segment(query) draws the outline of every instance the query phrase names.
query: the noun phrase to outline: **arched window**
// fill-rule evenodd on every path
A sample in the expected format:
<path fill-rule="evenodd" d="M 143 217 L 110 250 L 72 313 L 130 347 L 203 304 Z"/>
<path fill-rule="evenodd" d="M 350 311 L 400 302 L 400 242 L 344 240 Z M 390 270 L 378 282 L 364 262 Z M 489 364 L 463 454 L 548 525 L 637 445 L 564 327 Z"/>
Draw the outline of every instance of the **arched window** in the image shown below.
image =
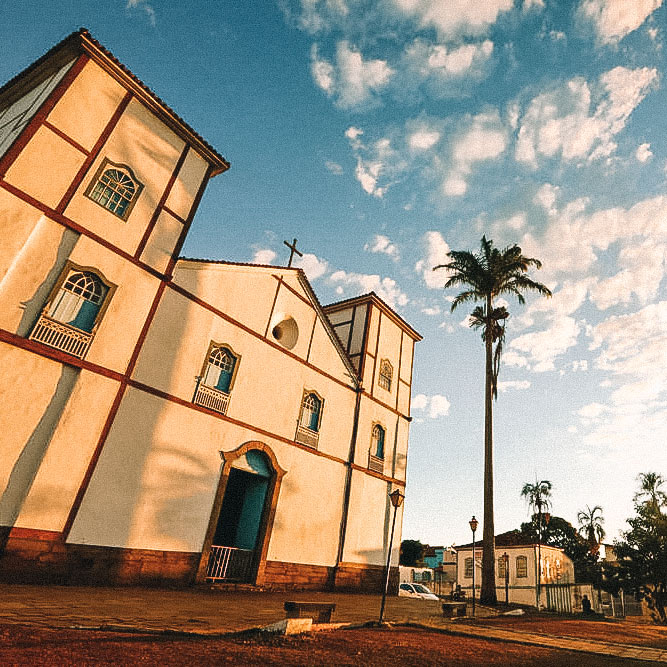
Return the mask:
<path fill-rule="evenodd" d="M 235 368 L 237 362 L 237 358 L 227 347 L 214 347 L 210 352 L 204 376 L 202 380 L 203 384 L 225 393 L 229 393 Z"/>
<path fill-rule="evenodd" d="M 472 557 L 466 557 L 464 563 L 464 577 L 467 578 L 472 578 L 473 574 L 473 561 Z"/>
<path fill-rule="evenodd" d="M 84 358 L 93 339 L 95 330 L 116 286 L 107 283 L 95 270 L 75 266 L 68 262 L 40 316 L 29 335 L 29 338 L 77 357 Z"/>
<path fill-rule="evenodd" d="M 371 452 L 373 456 L 383 459 L 384 457 L 385 430 L 379 424 L 375 424 L 372 429 L 371 448 Z"/>
<path fill-rule="evenodd" d="M 300 425 L 314 432 L 318 432 L 319 430 L 322 402 L 315 393 L 308 393 L 303 397 L 301 413 Z"/>
<path fill-rule="evenodd" d="M 143 186 L 137 181 L 129 168 L 121 165 L 116 165 L 105 159 L 88 191 L 87 196 L 117 216 L 125 220 L 128 216 L 133 205 Z"/>
<path fill-rule="evenodd" d="M 500 556 L 497 560 L 498 564 L 498 571 L 497 576 L 500 578 L 505 579 L 506 577 L 506 560 L 504 556 Z"/>
<path fill-rule="evenodd" d="M 108 289 L 99 276 L 90 271 L 70 271 L 57 293 L 47 313 L 50 318 L 86 332 L 91 332 L 95 323 Z"/>
<path fill-rule="evenodd" d="M 379 386 L 387 390 L 387 391 L 391 391 L 392 378 L 393 374 L 393 368 L 391 364 L 388 360 L 385 359 L 380 362 L 380 369 L 378 382 Z"/>
<path fill-rule="evenodd" d="M 527 557 L 525 556 L 516 556 L 516 574 L 517 578 L 524 578 L 528 576 Z"/>

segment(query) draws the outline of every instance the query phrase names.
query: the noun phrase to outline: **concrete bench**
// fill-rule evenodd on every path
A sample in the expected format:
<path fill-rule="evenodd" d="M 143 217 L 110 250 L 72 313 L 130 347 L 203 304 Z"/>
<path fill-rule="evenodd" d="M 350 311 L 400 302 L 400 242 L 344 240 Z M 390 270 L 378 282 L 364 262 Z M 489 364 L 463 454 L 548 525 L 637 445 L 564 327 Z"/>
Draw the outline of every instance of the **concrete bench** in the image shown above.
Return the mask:
<path fill-rule="evenodd" d="M 284 608 L 287 613 L 287 618 L 312 618 L 314 623 L 327 623 L 331 621 L 332 614 L 336 607 L 336 603 L 326 602 L 302 601 L 285 601 Z"/>
<path fill-rule="evenodd" d="M 466 602 L 448 602 L 442 602 L 442 609 L 444 617 L 451 618 L 457 616 L 466 616 Z"/>

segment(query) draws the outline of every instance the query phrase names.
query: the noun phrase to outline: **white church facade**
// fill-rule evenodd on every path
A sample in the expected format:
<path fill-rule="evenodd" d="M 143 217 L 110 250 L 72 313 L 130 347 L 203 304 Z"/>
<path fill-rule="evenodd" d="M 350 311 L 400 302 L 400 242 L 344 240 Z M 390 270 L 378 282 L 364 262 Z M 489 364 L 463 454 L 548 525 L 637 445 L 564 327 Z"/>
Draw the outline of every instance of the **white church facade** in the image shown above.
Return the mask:
<path fill-rule="evenodd" d="M 323 307 L 300 269 L 178 258 L 207 182 L 230 167 L 227 161 L 83 29 L 65 40 L 0 89 L 0 354 L 4 371 L 0 378 L 0 579 L 99 584 L 149 583 L 187 585 L 208 580 L 244 582 L 266 587 L 331 588 L 379 590 L 387 554 L 392 507 L 387 494 L 405 485 L 414 344 L 422 337 L 374 293 Z M 392 562 L 397 567 L 401 517 L 399 510 Z"/>

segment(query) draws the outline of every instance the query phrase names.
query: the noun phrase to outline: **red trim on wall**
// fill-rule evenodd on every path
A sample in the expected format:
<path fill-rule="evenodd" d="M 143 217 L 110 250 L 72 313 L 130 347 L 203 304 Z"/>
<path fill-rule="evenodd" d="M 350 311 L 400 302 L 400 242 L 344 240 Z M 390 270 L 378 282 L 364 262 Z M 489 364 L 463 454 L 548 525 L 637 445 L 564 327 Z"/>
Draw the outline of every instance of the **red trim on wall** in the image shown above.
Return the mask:
<path fill-rule="evenodd" d="M 291 286 L 284 280 L 282 276 L 277 276 L 279 275 L 272 274 L 274 278 L 280 281 L 284 287 L 299 299 L 303 302 L 309 306 L 314 310 L 316 309 L 310 300 L 309 300 Z"/>
<path fill-rule="evenodd" d="M 366 356 L 368 352 L 366 348 L 368 343 L 368 335 L 370 323 L 371 309 L 370 303 L 366 303 L 366 312 L 363 336 L 360 353 L 359 368 L 359 377 L 363 384 L 363 380 L 365 367 Z"/>
<path fill-rule="evenodd" d="M 407 481 L 396 479 L 392 477 L 379 473 L 373 471 L 367 468 L 360 466 L 357 464 L 351 464 L 351 468 L 358 471 L 368 474 L 370 476 L 375 477 L 384 481 L 391 482 L 395 484 L 400 486 L 405 487 Z"/>
<path fill-rule="evenodd" d="M 170 215 L 183 224 L 186 224 L 186 219 L 185 219 L 181 216 L 165 205 L 162 206 L 163 210 L 170 214 Z"/>
<path fill-rule="evenodd" d="M 168 278 L 172 278 L 174 267 L 179 256 L 187 234 L 189 230 L 198 207 L 213 170 L 213 166 L 209 165 L 196 195 L 186 221 L 173 251 L 172 256 L 165 272 Z"/>
<path fill-rule="evenodd" d="M 64 132 L 51 123 L 47 120 L 45 120 L 42 125 L 50 130 L 62 139 L 68 143 L 80 152 L 85 155 L 89 155 L 89 151 L 84 147 Z"/>
<path fill-rule="evenodd" d="M 268 338 L 268 333 L 271 321 L 272 321 L 274 311 L 278 296 L 283 280 L 282 276 L 278 276 L 274 275 L 274 277 L 278 279 L 278 281 L 272 304 L 267 322 L 266 329 L 265 328 L 264 338 Z"/>
<path fill-rule="evenodd" d="M 117 372 L 79 358 L 73 356 L 39 342 L 23 338 L 13 333 L 0 328 L 0 342 L 4 342 L 53 360 L 67 365 L 77 367 L 95 373 L 120 382 L 124 379 L 123 375 Z"/>
<path fill-rule="evenodd" d="M 40 529 L 35 529 L 19 527 L 11 527 L 9 536 L 9 540 L 16 539 L 23 539 L 36 540 L 48 542 L 56 542 L 61 540 L 61 533 L 57 531 L 53 531 Z"/>
<path fill-rule="evenodd" d="M 0 186 L 18 198 L 44 213 L 48 217 L 55 222 L 75 231 L 91 239 L 137 266 L 143 269 L 155 277 L 164 279 L 165 275 L 147 264 L 136 259 L 131 255 L 93 232 L 83 227 L 79 224 L 52 209 L 31 196 L 5 181 L 0 179 Z"/>
<path fill-rule="evenodd" d="M 134 256 L 138 261 L 145 248 L 149 238 L 155 226 L 165 204 L 170 194 L 179 172 L 185 160 L 190 147 L 186 144 L 175 166 L 161 198 L 149 222 L 142 238 L 139 243 L 135 252 Z"/>
<path fill-rule="evenodd" d="M 166 286 L 166 282 L 161 282 L 157 290 L 150 309 L 136 343 L 125 373 L 125 377 L 121 383 L 100 435 L 98 442 L 89 462 L 86 472 L 81 482 L 63 529 L 63 540 L 67 540 L 70 532 L 86 493 L 110 431 L 117 414 L 128 384 L 127 379 L 134 369 L 139 353 L 144 342 L 161 298 Z"/>
<path fill-rule="evenodd" d="M 379 347 L 379 343 L 381 330 L 382 317 L 383 313 L 382 310 L 379 310 L 378 324 L 376 341 L 373 367 L 371 382 L 370 394 L 374 399 L 374 393 L 376 377 L 377 359 Z"/>
<path fill-rule="evenodd" d="M 405 333 L 401 329 L 401 335 L 399 353 L 399 357 L 396 382 L 395 384 L 396 394 L 395 408 L 398 410 L 399 400 L 399 388 L 401 372 L 402 355 L 403 347 L 403 342 Z"/>
<path fill-rule="evenodd" d="M 62 214 L 70 202 L 74 194 L 81 184 L 92 164 L 98 156 L 102 148 L 106 142 L 132 99 L 132 93 L 128 92 L 120 103 L 84 162 L 67 190 L 56 207 L 56 212 Z"/>
<path fill-rule="evenodd" d="M 319 320 L 316 312 L 315 314 L 313 324 L 311 331 L 306 357 L 306 361 L 309 363 L 310 356 L 312 344 L 316 327 Z"/>
<path fill-rule="evenodd" d="M 33 137 L 48 115 L 62 97 L 81 71 L 90 58 L 86 54 L 81 54 L 60 82 L 47 98 L 25 128 L 18 136 L 0 161 L 0 177 L 3 177 L 22 151 Z"/>

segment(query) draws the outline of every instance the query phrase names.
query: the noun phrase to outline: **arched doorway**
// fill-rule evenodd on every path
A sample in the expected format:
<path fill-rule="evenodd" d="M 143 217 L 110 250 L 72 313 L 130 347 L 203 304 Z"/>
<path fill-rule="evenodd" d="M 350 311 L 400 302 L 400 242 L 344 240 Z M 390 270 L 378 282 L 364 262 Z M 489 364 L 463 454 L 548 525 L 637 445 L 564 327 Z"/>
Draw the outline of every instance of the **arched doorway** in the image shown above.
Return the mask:
<path fill-rule="evenodd" d="M 220 581 L 250 583 L 261 583 L 282 476 L 286 473 L 278 464 L 275 456 L 268 446 L 261 442 L 251 441 L 231 452 L 221 452 L 224 461 L 220 481 L 213 508 L 197 574 L 197 580 Z"/>

